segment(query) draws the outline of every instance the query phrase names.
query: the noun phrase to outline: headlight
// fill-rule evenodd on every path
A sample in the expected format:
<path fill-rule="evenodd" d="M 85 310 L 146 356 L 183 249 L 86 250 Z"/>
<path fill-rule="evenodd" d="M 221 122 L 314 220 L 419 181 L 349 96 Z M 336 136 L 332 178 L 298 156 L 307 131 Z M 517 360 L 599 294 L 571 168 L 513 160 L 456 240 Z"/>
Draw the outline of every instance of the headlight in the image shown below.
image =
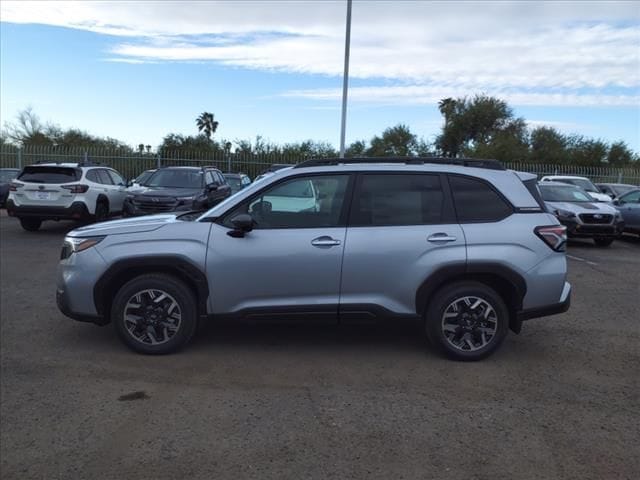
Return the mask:
<path fill-rule="evenodd" d="M 575 213 L 566 210 L 558 209 L 553 212 L 557 215 L 556 216 L 564 218 L 573 218 L 576 216 Z"/>
<path fill-rule="evenodd" d="M 102 241 L 106 236 L 96 236 L 92 237 L 65 237 L 63 248 L 61 254 L 61 259 L 68 258 L 73 253 L 77 253 L 88 249 L 96 245 Z"/>
<path fill-rule="evenodd" d="M 178 202 L 179 205 L 183 205 L 192 203 L 195 199 L 197 197 L 193 196 L 190 196 L 186 197 L 179 197 L 177 198 Z"/>

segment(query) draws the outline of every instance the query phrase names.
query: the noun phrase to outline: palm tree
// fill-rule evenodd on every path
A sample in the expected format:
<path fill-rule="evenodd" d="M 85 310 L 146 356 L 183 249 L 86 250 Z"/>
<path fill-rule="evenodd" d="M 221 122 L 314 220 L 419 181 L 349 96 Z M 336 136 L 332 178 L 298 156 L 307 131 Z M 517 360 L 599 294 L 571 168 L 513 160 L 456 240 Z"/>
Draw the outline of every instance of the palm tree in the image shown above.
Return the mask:
<path fill-rule="evenodd" d="M 210 141 L 212 135 L 216 130 L 219 122 L 214 120 L 214 114 L 207 112 L 203 112 L 196 120 L 199 132 L 203 132 Z"/>
<path fill-rule="evenodd" d="M 439 110 L 445 119 L 445 123 L 449 122 L 452 114 L 456 105 L 456 100 L 449 98 L 443 98 L 438 104 Z"/>

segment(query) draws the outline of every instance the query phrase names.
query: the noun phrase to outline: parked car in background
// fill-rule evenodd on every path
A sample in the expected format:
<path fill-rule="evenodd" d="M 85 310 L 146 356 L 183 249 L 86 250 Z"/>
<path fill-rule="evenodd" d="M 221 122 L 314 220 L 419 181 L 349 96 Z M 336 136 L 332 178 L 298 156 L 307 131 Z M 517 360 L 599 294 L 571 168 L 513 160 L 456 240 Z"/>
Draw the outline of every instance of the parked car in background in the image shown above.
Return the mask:
<path fill-rule="evenodd" d="M 640 234 L 640 188 L 626 193 L 615 199 L 613 203 L 615 207 L 621 214 L 625 222 L 624 231 L 626 232 Z"/>
<path fill-rule="evenodd" d="M 619 196 L 631 191 L 640 188 L 637 186 L 627 184 L 609 183 L 599 183 L 595 185 L 599 188 L 600 192 L 609 195 L 613 199 L 618 198 Z"/>
<path fill-rule="evenodd" d="M 549 181 L 570 184 L 580 187 L 588 193 L 595 201 L 606 202 L 611 202 L 611 197 L 604 193 L 600 192 L 598 188 L 586 177 L 572 176 L 551 175 L 542 177 L 540 181 L 545 182 Z"/>
<path fill-rule="evenodd" d="M 20 169 L 10 168 L 0 168 L 0 207 L 4 207 L 9 193 L 9 187 L 12 180 L 15 179 L 20 172 Z"/>
<path fill-rule="evenodd" d="M 622 215 L 611 205 L 601 202 L 596 202 L 590 194 L 583 189 L 575 185 L 558 182 L 545 181 L 539 184 L 541 195 L 551 213 L 555 215 L 562 224 L 566 226 L 569 238 L 575 237 L 592 238 L 597 246 L 608 246 L 622 233 L 624 226 Z"/>
<path fill-rule="evenodd" d="M 273 164 L 267 169 L 255 178 L 254 181 L 255 182 L 262 180 L 262 179 L 272 175 L 276 172 L 280 170 L 292 167 L 294 165 L 288 164 Z"/>
<path fill-rule="evenodd" d="M 224 173 L 223 175 L 225 178 L 231 189 L 232 195 L 251 184 L 251 180 L 246 174 L 240 173 Z"/>
<path fill-rule="evenodd" d="M 60 220 L 65 219 L 100 222 L 122 212 L 126 192 L 125 180 L 118 172 L 108 167 L 95 164 L 81 163 L 40 163 L 25 167 L 11 184 L 7 207 L 8 214 L 19 219 L 23 228 L 29 231 L 37 231 L 44 220 Z"/>
<path fill-rule="evenodd" d="M 191 215 L 166 214 L 140 219 L 130 219 L 74 230 L 65 238 L 58 270 L 57 300 L 60 310 L 71 318 L 103 324 L 112 322 L 121 339 L 133 350 L 149 354 L 169 353 L 189 343 L 200 319 L 292 319 L 334 322 L 365 318 L 387 317 L 423 320 L 424 332 L 434 346 L 455 359 L 476 361 L 493 353 L 500 345 L 510 329 L 518 333 L 524 320 L 563 312 L 569 309 L 571 286 L 568 282 L 565 253 L 566 229 L 546 210 L 536 188 L 536 175 L 505 170 L 497 161 L 431 158 L 358 159 L 313 160 L 274 173 L 194 219 Z"/>
<path fill-rule="evenodd" d="M 143 192 L 128 192 L 124 205 L 124 216 L 135 216 L 180 211 L 204 210 L 210 208 L 231 195 L 231 189 L 222 174 L 218 169 L 206 167 L 164 167 L 157 170 L 145 182 Z"/>
<path fill-rule="evenodd" d="M 128 183 L 127 191 L 137 191 L 141 190 L 144 186 L 146 181 L 150 178 L 157 169 L 151 169 L 143 172 Z"/>

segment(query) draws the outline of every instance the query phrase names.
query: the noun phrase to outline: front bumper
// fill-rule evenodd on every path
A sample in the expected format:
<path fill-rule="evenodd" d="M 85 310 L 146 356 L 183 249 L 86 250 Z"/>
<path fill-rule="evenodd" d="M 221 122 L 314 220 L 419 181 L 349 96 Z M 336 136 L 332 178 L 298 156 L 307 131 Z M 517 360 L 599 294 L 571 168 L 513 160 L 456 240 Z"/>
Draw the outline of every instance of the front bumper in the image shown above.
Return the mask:
<path fill-rule="evenodd" d="M 560 300 L 558 303 L 546 305 L 541 307 L 537 307 L 529 309 L 524 309 L 517 313 L 518 320 L 521 321 L 558 314 L 566 312 L 570 308 L 571 300 L 571 291 L 572 289 L 570 283 L 565 282 L 561 295 Z"/>
<path fill-rule="evenodd" d="M 92 323 L 99 325 L 105 325 L 108 323 L 102 316 L 96 315 L 92 315 L 76 312 L 71 309 L 67 290 L 63 288 L 58 288 L 56 292 L 56 302 L 59 310 L 66 316 L 74 320 Z"/>
<path fill-rule="evenodd" d="M 45 220 L 49 219 L 52 220 L 71 219 L 76 220 L 87 220 L 91 218 L 91 214 L 88 211 L 86 205 L 82 202 L 74 202 L 68 207 L 32 206 L 34 205 L 16 205 L 13 200 L 9 199 L 6 204 L 7 212 L 9 216 L 21 218 L 37 218 Z"/>
<path fill-rule="evenodd" d="M 624 230 L 625 225 L 624 221 L 620 221 L 609 224 L 585 224 L 573 220 L 559 219 L 562 225 L 567 226 L 567 233 L 569 237 L 584 237 L 592 238 L 596 236 L 601 237 L 617 237 L 621 235 Z"/>

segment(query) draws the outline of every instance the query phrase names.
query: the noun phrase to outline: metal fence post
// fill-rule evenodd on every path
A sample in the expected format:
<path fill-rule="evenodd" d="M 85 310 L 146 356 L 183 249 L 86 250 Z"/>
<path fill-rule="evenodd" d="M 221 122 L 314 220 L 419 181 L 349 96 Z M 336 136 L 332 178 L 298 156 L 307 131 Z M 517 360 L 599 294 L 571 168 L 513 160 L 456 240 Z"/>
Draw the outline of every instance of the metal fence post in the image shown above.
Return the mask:
<path fill-rule="evenodd" d="M 17 152 L 17 167 L 20 169 L 22 169 L 22 148 L 20 147 L 18 147 Z"/>
<path fill-rule="evenodd" d="M 622 170 L 618 170 L 617 184 L 618 183 L 622 183 L 623 173 L 622 175 Z"/>
<path fill-rule="evenodd" d="M 83 154 L 83 161 L 84 163 L 88 163 L 88 153 L 86 150 Z"/>
<path fill-rule="evenodd" d="M 160 169 L 161 167 L 161 156 L 159 152 L 157 155 L 157 169 Z"/>

